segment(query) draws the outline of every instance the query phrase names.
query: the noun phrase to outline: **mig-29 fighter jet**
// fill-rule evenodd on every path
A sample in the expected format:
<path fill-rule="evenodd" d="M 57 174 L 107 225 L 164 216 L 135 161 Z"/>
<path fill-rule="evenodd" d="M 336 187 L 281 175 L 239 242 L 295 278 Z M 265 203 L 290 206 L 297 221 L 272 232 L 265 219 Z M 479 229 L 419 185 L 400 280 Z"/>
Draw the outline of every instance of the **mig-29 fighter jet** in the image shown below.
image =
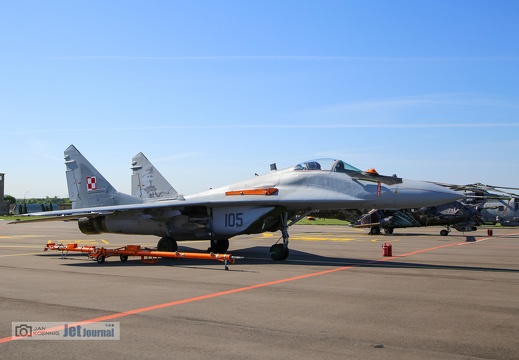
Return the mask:
<path fill-rule="evenodd" d="M 79 228 L 84 234 L 116 233 L 139 235 L 155 235 L 161 237 L 157 245 L 159 251 L 177 251 L 177 241 L 190 240 L 210 240 L 212 252 L 222 253 L 227 251 L 230 238 L 238 235 L 280 231 L 282 242 L 270 246 L 270 257 L 275 260 L 285 260 L 289 253 L 289 227 L 307 215 L 318 210 L 349 209 L 394 209 L 430 206 L 453 201 L 462 197 L 462 194 L 432 183 L 364 172 L 339 159 L 322 159 L 303 162 L 285 169 L 278 170 L 243 181 L 188 196 L 184 196 L 172 191 L 171 195 L 174 199 L 166 197 L 151 201 L 118 192 L 84 157 L 72 144 L 64 151 L 69 194 L 73 209 L 30 214 L 47 217 L 28 221 L 55 221 L 77 219 Z"/>

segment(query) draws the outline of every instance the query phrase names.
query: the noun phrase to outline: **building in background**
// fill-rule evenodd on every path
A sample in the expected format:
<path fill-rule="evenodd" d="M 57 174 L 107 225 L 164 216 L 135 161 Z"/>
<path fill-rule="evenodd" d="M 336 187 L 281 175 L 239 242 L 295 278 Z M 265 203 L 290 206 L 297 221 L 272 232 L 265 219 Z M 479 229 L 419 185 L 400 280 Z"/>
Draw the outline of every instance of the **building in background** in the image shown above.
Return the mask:
<path fill-rule="evenodd" d="M 4 199 L 5 194 L 4 191 L 5 174 L 4 173 L 0 173 L 0 215 L 8 215 L 9 213 L 8 203 L 5 202 Z"/>

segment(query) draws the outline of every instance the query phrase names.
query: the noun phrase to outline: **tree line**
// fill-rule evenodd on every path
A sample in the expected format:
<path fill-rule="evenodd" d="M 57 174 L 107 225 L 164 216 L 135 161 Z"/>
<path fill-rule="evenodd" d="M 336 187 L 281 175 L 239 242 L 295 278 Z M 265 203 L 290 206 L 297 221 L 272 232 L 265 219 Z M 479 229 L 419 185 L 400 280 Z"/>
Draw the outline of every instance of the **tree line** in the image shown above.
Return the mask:
<path fill-rule="evenodd" d="M 10 195 L 5 195 L 4 200 L 8 205 L 17 204 L 18 208 L 18 214 L 27 214 L 27 204 L 40 204 L 42 212 L 47 211 L 53 211 L 55 205 L 67 204 L 71 202 L 69 198 L 60 198 L 56 196 L 52 197 L 52 198 L 48 196 L 44 198 L 33 198 L 17 199 Z"/>

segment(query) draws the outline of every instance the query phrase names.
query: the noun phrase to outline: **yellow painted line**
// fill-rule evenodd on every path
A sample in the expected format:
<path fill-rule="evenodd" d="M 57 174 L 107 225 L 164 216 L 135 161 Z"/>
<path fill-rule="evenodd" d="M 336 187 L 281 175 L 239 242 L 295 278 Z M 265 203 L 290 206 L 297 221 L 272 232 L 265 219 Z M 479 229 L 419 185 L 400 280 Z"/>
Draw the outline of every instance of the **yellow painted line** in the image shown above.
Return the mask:
<path fill-rule="evenodd" d="M 31 245 L 0 245 L 0 248 L 38 248 L 41 246 Z"/>
<path fill-rule="evenodd" d="M 342 242 L 346 242 L 356 240 L 353 238 L 335 238 L 329 237 L 331 238 L 321 237 L 290 237 L 289 240 L 292 241 L 292 240 L 299 241 L 323 241 Z"/>
<path fill-rule="evenodd" d="M 7 236 L 3 235 L 5 236 L 0 236 L 0 239 L 17 239 L 32 238 L 45 237 L 42 235 L 19 235 Z M 47 237 L 47 235 L 44 236 Z"/>
<path fill-rule="evenodd" d="M 318 240 L 323 240 L 331 238 L 331 236 L 329 237 L 325 235 L 315 235 L 311 236 L 299 235 L 292 235 L 288 238 L 291 239 L 306 239 L 320 241 Z"/>
<path fill-rule="evenodd" d="M 359 241 L 363 242 L 368 240 L 366 239 L 360 239 L 356 237 L 337 237 L 329 236 L 324 233 L 319 236 L 298 236 L 296 235 L 290 236 L 289 241 L 325 241 L 340 242 Z M 263 239 L 273 238 L 276 235 L 272 233 L 264 233 L 258 238 Z M 370 241 L 376 242 L 376 239 Z"/>
<path fill-rule="evenodd" d="M 106 244 L 109 244 L 109 242 L 103 239 L 101 239 L 102 242 Z"/>
<path fill-rule="evenodd" d="M 65 244 L 65 243 L 90 244 L 97 244 L 98 242 L 98 240 L 49 240 L 48 243 L 61 243 Z"/>
<path fill-rule="evenodd" d="M 32 255 L 41 254 L 41 252 L 36 252 L 38 253 L 31 253 L 17 254 L 1 255 L 0 256 L 1 257 L 6 257 L 17 256 L 21 256 Z"/>

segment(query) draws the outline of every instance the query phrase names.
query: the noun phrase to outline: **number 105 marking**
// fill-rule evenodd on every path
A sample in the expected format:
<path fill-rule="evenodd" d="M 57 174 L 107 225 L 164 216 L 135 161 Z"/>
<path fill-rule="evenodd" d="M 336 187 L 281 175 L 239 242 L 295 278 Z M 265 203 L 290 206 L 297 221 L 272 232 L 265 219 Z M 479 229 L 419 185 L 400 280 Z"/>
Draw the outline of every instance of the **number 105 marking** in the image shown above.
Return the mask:
<path fill-rule="evenodd" d="M 226 213 L 225 216 L 225 227 L 242 227 L 243 225 L 243 213 Z"/>

